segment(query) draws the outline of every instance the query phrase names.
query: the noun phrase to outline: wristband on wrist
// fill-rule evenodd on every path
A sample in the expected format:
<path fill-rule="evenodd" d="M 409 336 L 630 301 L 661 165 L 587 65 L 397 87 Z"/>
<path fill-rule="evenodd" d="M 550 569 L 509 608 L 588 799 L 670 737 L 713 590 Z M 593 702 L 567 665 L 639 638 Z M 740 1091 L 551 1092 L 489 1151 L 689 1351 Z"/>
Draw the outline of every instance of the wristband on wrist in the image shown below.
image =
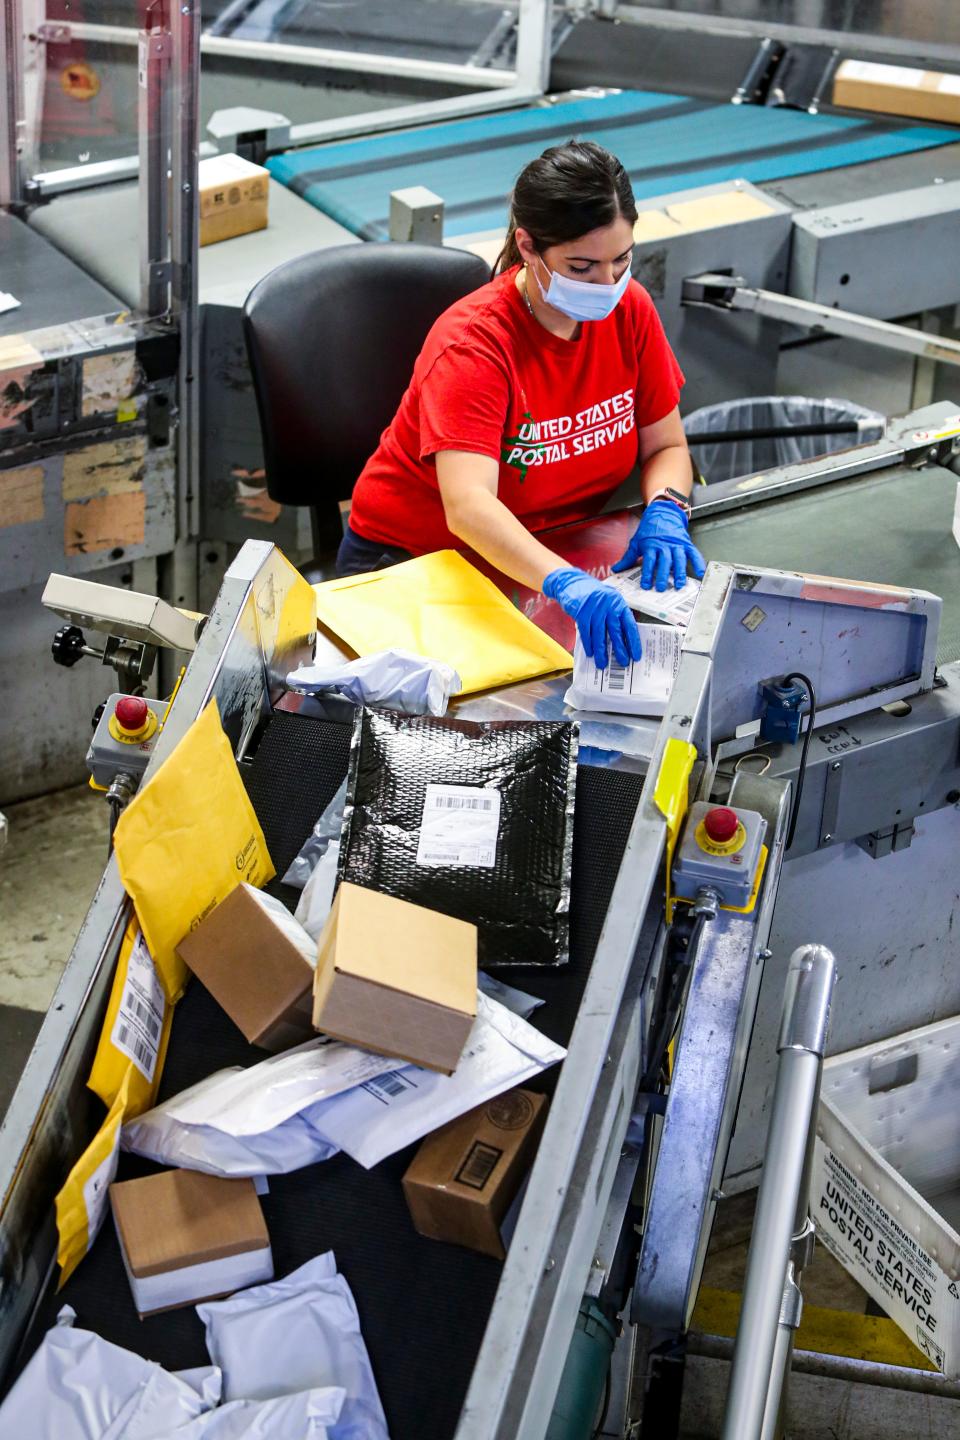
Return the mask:
<path fill-rule="evenodd" d="M 689 498 L 681 493 L 669 487 L 665 487 L 654 494 L 647 502 L 647 507 L 653 504 L 655 500 L 665 499 L 677 505 L 689 520 L 692 508 Z"/>

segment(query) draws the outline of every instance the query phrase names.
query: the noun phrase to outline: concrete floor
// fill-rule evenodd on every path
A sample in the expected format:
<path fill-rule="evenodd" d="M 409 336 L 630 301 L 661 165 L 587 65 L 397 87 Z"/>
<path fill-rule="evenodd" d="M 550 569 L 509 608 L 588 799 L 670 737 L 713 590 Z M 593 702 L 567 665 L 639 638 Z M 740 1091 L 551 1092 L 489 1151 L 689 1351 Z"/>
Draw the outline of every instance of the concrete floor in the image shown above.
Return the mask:
<path fill-rule="evenodd" d="M 0 1117 L 5 1111 L 102 872 L 107 854 L 108 818 L 105 801 L 86 785 L 5 807 L 8 830 L 7 843 L 0 856 Z"/>

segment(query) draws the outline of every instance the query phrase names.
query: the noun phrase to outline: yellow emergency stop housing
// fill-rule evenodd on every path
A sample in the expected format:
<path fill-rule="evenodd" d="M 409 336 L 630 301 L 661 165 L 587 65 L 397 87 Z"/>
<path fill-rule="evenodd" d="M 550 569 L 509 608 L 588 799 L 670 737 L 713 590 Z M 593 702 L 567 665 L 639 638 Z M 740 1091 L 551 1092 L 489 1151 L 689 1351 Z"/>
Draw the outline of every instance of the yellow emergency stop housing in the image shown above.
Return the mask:
<path fill-rule="evenodd" d="M 675 855 L 690 805 L 689 783 L 697 756 L 696 748 L 690 743 L 671 737 L 666 744 L 654 791 L 654 802 L 667 823 L 666 866 L 666 920 L 672 924 L 676 903 L 693 903 L 692 898 L 675 895 L 673 871 Z M 721 857 L 735 854 L 745 845 L 747 837 L 743 822 L 739 820 L 737 829 L 729 842 L 716 842 L 709 839 L 701 822 L 695 827 L 694 836 L 703 853 Z M 738 914 L 748 914 L 754 911 L 768 860 L 768 848 L 761 843 L 748 900 L 744 906 L 721 904 L 720 908 Z"/>
<path fill-rule="evenodd" d="M 115 713 L 110 716 L 108 722 L 108 727 L 111 737 L 120 743 L 135 745 L 140 744 L 151 737 L 157 729 L 158 723 L 157 715 L 148 706 L 147 717 L 143 725 L 135 731 L 128 730 L 121 726 Z"/>
<path fill-rule="evenodd" d="M 732 855 L 742 849 L 746 840 L 746 831 L 744 825 L 738 821 L 737 827 L 734 833 L 728 841 L 715 841 L 707 833 L 705 820 L 696 825 L 695 837 L 698 844 L 703 851 L 711 855 L 720 856 Z"/>

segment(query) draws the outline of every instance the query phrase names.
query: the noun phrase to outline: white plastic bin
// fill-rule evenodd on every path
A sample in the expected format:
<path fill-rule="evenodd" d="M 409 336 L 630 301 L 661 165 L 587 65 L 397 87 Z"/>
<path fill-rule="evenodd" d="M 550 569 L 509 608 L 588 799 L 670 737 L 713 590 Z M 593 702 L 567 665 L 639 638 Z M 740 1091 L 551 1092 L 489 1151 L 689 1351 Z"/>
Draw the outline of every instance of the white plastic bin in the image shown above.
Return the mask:
<path fill-rule="evenodd" d="M 819 1239 L 946 1377 L 960 1378 L 960 1214 L 960 1017 L 955 1017 L 825 1060 L 810 1208 Z"/>

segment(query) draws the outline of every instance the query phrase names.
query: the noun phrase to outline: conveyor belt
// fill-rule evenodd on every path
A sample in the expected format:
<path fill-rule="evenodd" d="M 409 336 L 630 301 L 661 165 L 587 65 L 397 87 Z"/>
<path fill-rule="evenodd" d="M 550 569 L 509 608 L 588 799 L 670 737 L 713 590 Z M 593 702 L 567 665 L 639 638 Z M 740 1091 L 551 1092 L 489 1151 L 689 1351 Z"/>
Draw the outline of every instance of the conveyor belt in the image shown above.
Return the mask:
<path fill-rule="evenodd" d="M 523 165 L 547 146 L 575 135 L 600 141 L 617 154 L 629 172 L 637 199 L 739 178 L 760 182 L 856 164 L 957 141 L 960 131 L 878 120 L 706 102 L 675 94 L 628 90 L 619 93 L 561 102 L 555 106 L 491 115 L 291 152 L 267 161 L 274 177 L 363 239 L 387 239 L 389 196 L 392 190 L 423 184 L 445 201 L 444 224 L 447 236 L 479 232 L 505 225 L 507 191 Z"/>
<path fill-rule="evenodd" d="M 944 602 L 938 644 L 938 662 L 944 664 L 960 659 L 960 548 L 953 542 L 951 531 L 958 481 L 948 470 L 933 466 L 915 470 L 900 467 L 817 488 L 712 519 L 694 522 L 694 538 L 708 560 L 759 565 L 928 590 L 942 597 Z"/>
<path fill-rule="evenodd" d="M 500 1274 L 500 1263 L 476 1253 L 421 1238 L 412 1229 L 399 1182 L 413 1152 L 412 1147 L 366 1172 L 344 1155 L 287 1176 L 273 1177 L 263 1203 L 279 1275 L 331 1247 L 354 1292 L 393 1440 L 448 1440 L 453 1433 Z M 562 1044 L 569 1040 L 643 782 L 639 776 L 582 767 L 578 777 L 571 921 L 571 964 L 561 973 L 517 972 L 517 982 L 548 1001 L 534 1018 L 541 1030 Z M 348 730 L 341 726 L 277 712 L 244 776 L 280 875 L 347 771 Z M 111 1223 L 106 1224 L 89 1255 L 59 1296 L 47 1295 L 28 1352 L 65 1302 L 76 1308 L 79 1324 L 174 1369 L 207 1363 L 202 1327 L 191 1307 L 138 1322 Z M 191 985 L 178 1007 L 160 1093 L 170 1096 L 218 1068 L 261 1060 L 199 983 Z M 122 1155 L 119 1179 L 152 1172 L 156 1166 Z M 297 894 L 273 883 L 271 889 L 289 899 Z M 541 1077 L 544 1088 L 552 1088 L 556 1071 Z"/>

